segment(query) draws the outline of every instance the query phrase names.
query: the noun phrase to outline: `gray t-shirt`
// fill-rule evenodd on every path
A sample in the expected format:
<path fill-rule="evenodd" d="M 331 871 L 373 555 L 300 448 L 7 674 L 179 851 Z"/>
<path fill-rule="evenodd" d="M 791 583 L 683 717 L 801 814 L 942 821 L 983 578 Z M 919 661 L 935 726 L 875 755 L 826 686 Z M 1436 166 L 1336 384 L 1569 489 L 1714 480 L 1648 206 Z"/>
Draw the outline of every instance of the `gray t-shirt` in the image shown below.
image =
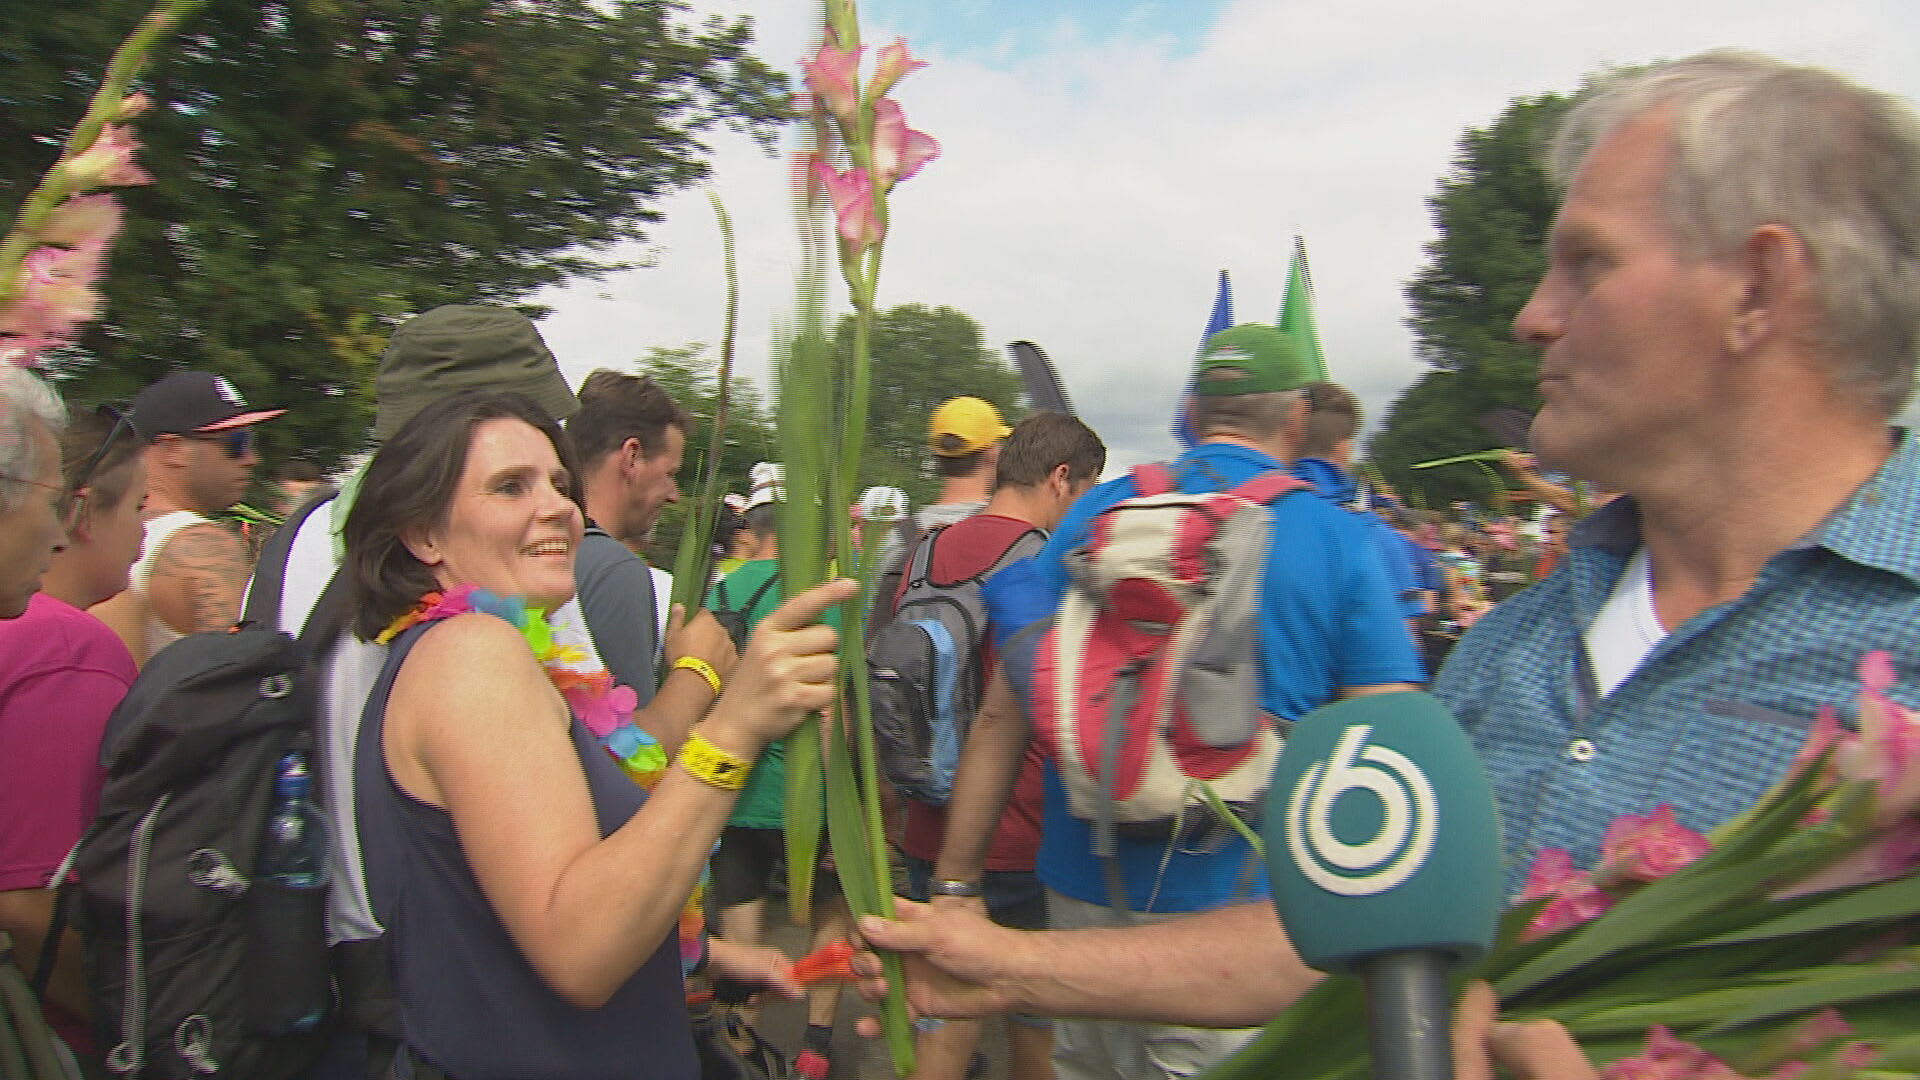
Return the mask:
<path fill-rule="evenodd" d="M 616 683 L 633 688 L 641 707 L 649 703 L 655 694 L 658 622 L 652 571 L 646 562 L 604 531 L 596 527 L 586 530 L 576 558 L 576 589 L 586 625 L 602 660 Z"/>

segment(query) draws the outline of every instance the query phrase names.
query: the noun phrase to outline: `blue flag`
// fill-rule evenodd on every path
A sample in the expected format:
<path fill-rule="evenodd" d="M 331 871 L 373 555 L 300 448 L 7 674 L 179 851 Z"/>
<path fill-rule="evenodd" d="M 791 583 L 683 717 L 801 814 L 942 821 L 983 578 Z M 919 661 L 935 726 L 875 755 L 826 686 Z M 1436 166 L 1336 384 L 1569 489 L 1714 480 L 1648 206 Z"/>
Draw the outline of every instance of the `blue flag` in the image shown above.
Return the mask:
<path fill-rule="evenodd" d="M 1223 269 L 1220 273 L 1215 302 L 1196 351 L 1196 358 L 1213 335 L 1229 328 L 1233 325 L 1231 289 L 1227 271 Z M 1192 381 L 1179 401 L 1172 429 L 1176 441 L 1184 448 L 1191 448 L 1196 441 L 1188 430 L 1188 403 L 1192 393 Z"/>

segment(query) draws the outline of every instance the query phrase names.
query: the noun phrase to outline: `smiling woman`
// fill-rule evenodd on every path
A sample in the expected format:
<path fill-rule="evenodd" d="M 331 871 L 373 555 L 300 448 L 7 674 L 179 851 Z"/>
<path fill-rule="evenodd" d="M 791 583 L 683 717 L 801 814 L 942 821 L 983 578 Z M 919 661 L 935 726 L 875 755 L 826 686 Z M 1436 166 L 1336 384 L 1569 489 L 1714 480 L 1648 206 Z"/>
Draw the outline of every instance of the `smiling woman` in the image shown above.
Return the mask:
<path fill-rule="evenodd" d="M 346 527 L 346 564 L 361 637 L 392 642 L 357 738 L 353 783 L 369 898 L 387 937 L 414 1074 L 485 1078 L 633 1075 L 692 1080 L 700 1071 L 684 1002 L 676 923 L 760 749 L 832 699 L 836 634 L 817 622 L 822 611 L 850 595 L 853 582 L 835 582 L 801 595 L 769 617 L 706 718 L 650 793 L 633 784 L 569 707 L 573 673 L 541 668 L 567 653 L 534 611 L 559 605 L 573 593 L 573 562 L 583 527 L 567 442 L 539 408 L 519 395 L 471 392 L 435 402 L 399 429 L 370 462 Z M 798 993 L 784 959 L 716 951 L 712 961 L 726 973 Z"/>

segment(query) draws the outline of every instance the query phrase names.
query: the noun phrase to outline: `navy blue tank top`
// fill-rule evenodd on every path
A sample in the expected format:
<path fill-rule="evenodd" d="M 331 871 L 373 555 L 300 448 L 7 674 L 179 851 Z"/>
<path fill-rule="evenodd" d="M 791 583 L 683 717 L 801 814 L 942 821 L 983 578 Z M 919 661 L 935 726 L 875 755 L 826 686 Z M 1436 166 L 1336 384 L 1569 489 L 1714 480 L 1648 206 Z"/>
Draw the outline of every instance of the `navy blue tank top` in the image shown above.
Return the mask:
<path fill-rule="evenodd" d="M 413 1053 L 459 1080 L 579 1080 L 646 1078 L 697 1080 L 699 1067 L 685 1004 L 677 938 L 672 932 L 645 963 L 600 1009 L 582 1009 L 566 1003 L 543 982 L 517 947 L 478 886 L 446 811 L 414 799 L 396 785 L 383 755 L 384 715 L 397 671 L 429 624 L 410 629 L 394 641 L 364 713 L 355 753 L 355 796 L 368 888 L 375 916 L 386 929 L 407 1042 Z M 570 728 L 604 838 L 625 823 L 643 804 L 646 794 L 624 774 L 577 719 Z"/>

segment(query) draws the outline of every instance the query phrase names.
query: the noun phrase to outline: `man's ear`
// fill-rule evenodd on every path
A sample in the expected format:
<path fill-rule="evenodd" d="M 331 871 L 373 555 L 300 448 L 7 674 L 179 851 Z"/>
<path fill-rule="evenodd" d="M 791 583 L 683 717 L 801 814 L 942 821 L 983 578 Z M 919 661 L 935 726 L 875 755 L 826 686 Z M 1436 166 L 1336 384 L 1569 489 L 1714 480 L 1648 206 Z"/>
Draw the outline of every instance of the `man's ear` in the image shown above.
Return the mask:
<path fill-rule="evenodd" d="M 1812 302 L 1813 265 L 1803 239 L 1789 227 L 1769 223 L 1754 230 L 1736 256 L 1739 276 L 1737 296 L 1725 335 L 1725 345 L 1734 354 L 1750 354 L 1773 337 L 1786 331 L 1800 319 L 1805 305 Z"/>
<path fill-rule="evenodd" d="M 1062 463 L 1052 468 L 1048 478 L 1058 497 L 1064 498 L 1072 492 L 1072 480 L 1070 466 L 1066 463 Z"/>

